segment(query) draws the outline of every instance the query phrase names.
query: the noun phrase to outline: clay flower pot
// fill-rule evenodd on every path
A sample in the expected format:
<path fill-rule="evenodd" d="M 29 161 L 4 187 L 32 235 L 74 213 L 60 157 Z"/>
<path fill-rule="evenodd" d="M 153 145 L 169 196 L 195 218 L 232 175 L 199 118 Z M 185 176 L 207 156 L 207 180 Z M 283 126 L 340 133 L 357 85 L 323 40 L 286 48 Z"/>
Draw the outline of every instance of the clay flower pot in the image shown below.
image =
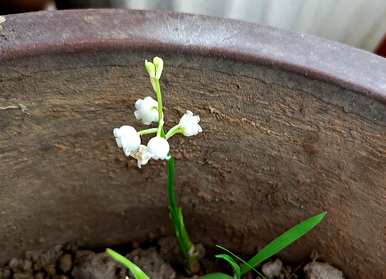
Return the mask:
<path fill-rule="evenodd" d="M 0 107 L 22 104 L 25 112 L 17 108 L 0 110 L 0 178 L 0 261 L 4 261 L 27 250 L 51 247 L 55 244 L 79 240 L 86 246 L 103 247 L 136 239 L 140 241 L 169 227 L 165 196 L 166 186 L 157 180 L 165 181 L 163 164 L 152 163 L 139 170 L 119 152 L 112 136 L 112 129 L 127 121 L 133 109 L 133 102 L 151 90 L 143 68 L 143 60 L 159 54 L 168 62 L 162 81 L 169 115 L 175 122 L 185 107 L 193 108 L 200 116 L 204 132 L 185 145 L 172 140 L 170 144 L 178 146 L 176 172 L 176 190 L 186 215 L 185 219 L 194 239 L 207 244 L 222 244 L 237 251 L 250 253 L 293 225 L 325 209 L 329 214 L 320 226 L 281 254 L 286 260 L 299 261 L 308 256 L 312 250 L 317 250 L 322 258 L 342 269 L 351 278 L 381 278 L 385 277 L 386 235 L 386 61 L 372 54 L 314 37 L 231 20 L 172 13 L 114 10 L 58 11 L 7 16 L 1 32 L 0 45 Z"/>

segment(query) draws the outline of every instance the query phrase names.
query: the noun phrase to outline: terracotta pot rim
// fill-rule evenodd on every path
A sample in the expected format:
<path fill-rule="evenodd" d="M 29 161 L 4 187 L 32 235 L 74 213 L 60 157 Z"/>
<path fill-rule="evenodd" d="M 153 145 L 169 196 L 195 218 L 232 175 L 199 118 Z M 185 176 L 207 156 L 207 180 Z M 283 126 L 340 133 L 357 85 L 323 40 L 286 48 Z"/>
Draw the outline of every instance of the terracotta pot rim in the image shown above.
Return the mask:
<path fill-rule="evenodd" d="M 174 12 L 113 9 L 91 9 L 83 10 L 48 11 L 11 15 L 7 16 L 0 35 L 0 61 L 35 55 L 86 51 L 115 50 L 143 50 L 197 55 L 218 57 L 246 63 L 263 64 L 293 72 L 315 79 L 338 85 L 346 89 L 353 90 L 386 104 L 386 60 L 380 56 L 339 43 L 304 34 L 287 31 L 236 20 Z"/>

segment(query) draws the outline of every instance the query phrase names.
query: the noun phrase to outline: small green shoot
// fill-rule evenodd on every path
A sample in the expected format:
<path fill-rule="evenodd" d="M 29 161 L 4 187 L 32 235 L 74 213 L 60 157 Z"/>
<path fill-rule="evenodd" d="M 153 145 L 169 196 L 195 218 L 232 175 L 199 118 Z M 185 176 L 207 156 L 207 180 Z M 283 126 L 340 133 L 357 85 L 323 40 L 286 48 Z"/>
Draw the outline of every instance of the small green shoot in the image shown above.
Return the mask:
<path fill-rule="evenodd" d="M 106 253 L 116 261 L 121 264 L 128 269 L 132 273 L 135 278 L 136 279 L 150 279 L 150 277 L 145 274 L 140 268 L 128 259 L 113 250 L 108 248 L 107 250 L 106 248 Z"/>
<path fill-rule="evenodd" d="M 294 242 L 312 229 L 323 220 L 327 212 L 323 212 L 319 214 L 312 217 L 293 227 L 282 234 L 267 245 L 262 249 L 253 257 L 246 263 L 241 266 L 241 275 L 244 275 L 252 269 L 251 267 L 255 267 L 267 259 L 271 257 L 279 252 Z"/>
<path fill-rule="evenodd" d="M 235 263 L 237 260 L 245 265 L 249 266 L 251 271 L 252 270 L 255 271 L 260 277 L 264 279 L 265 278 L 263 274 L 262 274 L 252 266 L 248 265 L 250 264 L 244 260 L 240 257 L 236 255 L 236 254 L 224 247 L 220 245 L 216 245 L 216 247 L 228 253 L 232 258 Z M 241 271 L 241 267 L 240 270 L 240 277 L 242 276 Z"/>
<path fill-rule="evenodd" d="M 239 264 L 230 256 L 226 254 L 218 254 L 214 256 L 219 259 L 223 259 L 225 261 L 232 267 L 234 275 L 234 279 L 240 279 L 241 277 L 241 270 Z"/>

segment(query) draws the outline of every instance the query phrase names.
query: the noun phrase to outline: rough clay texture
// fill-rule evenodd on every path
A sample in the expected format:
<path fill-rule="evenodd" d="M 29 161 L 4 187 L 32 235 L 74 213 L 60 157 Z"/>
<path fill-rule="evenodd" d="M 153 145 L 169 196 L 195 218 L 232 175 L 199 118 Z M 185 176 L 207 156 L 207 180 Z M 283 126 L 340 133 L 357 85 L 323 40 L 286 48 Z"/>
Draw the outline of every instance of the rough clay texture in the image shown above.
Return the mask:
<path fill-rule="evenodd" d="M 47 250 L 27 251 L 23 257 L 10 259 L 4 266 L 0 266 L 0 279 L 115 279 L 134 278 L 133 274 L 124 267 L 117 263 L 105 253 L 82 249 L 75 244 L 67 244 L 63 245 L 57 245 Z M 231 274 L 229 266 L 222 261 L 216 260 L 214 256 L 203 253 L 200 262 L 201 268 L 199 274 L 189 276 L 184 269 L 184 265 L 180 258 L 176 240 L 173 236 L 160 238 L 158 242 L 152 241 L 152 245 L 146 244 L 139 247 L 139 243 L 131 243 L 118 248 L 119 252 L 134 262 L 152 279 L 199 279 L 202 275 L 220 271 Z M 299 278 L 316 279 L 344 279 L 341 271 L 326 263 L 317 262 L 313 259 L 309 264 L 292 267 L 284 264 L 277 258 L 263 264 L 261 271 L 267 279 L 295 279 Z M 244 279 L 257 279 L 261 278 L 252 271 L 243 276 Z"/>
<path fill-rule="evenodd" d="M 262 274 L 268 278 L 270 279 L 279 277 L 283 271 L 283 264 L 281 260 L 279 259 L 274 260 L 276 261 L 269 261 L 263 264 L 261 268 Z"/>
<path fill-rule="evenodd" d="M 116 262 L 104 252 L 98 252 L 82 249 L 73 244 L 67 244 L 63 245 L 57 245 L 47 250 L 28 251 L 20 258 L 13 258 L 5 265 L 0 267 L 0 278 L 3 279 L 123 279 L 128 277 L 134 278 L 132 274 L 125 268 Z M 181 273 L 183 272 L 178 273 L 170 264 L 165 262 L 164 259 L 173 256 L 174 252 L 177 248 L 175 238 L 163 238 L 158 242 L 159 246 L 148 248 L 149 249 L 136 248 L 125 256 L 133 261 L 153 279 L 189 279 Z M 199 279 L 197 276 L 190 277 L 190 279 Z M 170 244 L 172 244 L 173 250 L 170 249 Z"/>
<path fill-rule="evenodd" d="M 236 251 L 251 253 L 291 226 L 315 213 L 326 210 L 329 216 L 311 233 L 282 253 L 283 259 L 302 260 L 313 250 L 317 250 L 322 257 L 344 271 L 348 278 L 381 278 L 386 276 L 384 261 L 386 257 L 386 108 L 382 103 L 346 89 L 267 66 L 238 63 L 218 58 L 182 55 L 167 52 L 162 54 L 166 62 L 162 83 L 168 125 L 173 125 L 187 108 L 200 115 L 204 133 L 191 139 L 173 137 L 171 145 L 176 161 L 176 184 L 178 199 L 186 214 L 185 220 L 195 239 L 205 244 L 222 244 Z M 154 161 L 139 170 L 133 160 L 127 160 L 114 143 L 112 128 L 128 123 L 141 127 L 132 114 L 135 99 L 153 94 L 143 68 L 143 60 L 161 53 L 108 51 L 45 55 L 3 61 L 0 67 L 0 106 L 23 104 L 29 110 L 9 109 L 0 111 L 0 217 L 0 261 L 21 255 L 25 250 L 41 249 L 71 241 L 80 241 L 82 245 L 93 247 L 124 243 L 130 240 L 141 240 L 169 229 L 165 197 L 165 164 Z"/>
<path fill-rule="evenodd" d="M 308 264 L 304 267 L 304 271 L 306 275 L 306 279 L 344 279 L 344 276 L 342 272 L 334 267 L 326 263 L 314 262 Z"/>

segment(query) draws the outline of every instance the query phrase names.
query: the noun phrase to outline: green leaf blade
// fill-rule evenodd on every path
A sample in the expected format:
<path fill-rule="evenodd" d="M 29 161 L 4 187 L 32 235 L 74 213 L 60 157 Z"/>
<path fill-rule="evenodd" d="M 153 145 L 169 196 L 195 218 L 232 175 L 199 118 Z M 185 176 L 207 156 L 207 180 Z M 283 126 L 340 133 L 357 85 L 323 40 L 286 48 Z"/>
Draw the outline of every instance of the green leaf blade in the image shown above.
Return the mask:
<path fill-rule="evenodd" d="M 225 261 L 231 266 L 233 270 L 234 276 L 235 279 L 240 279 L 241 277 L 241 270 L 239 264 L 230 256 L 226 254 L 218 254 L 214 256 L 218 259 L 221 259 Z"/>
<path fill-rule="evenodd" d="M 226 252 L 232 257 L 234 258 L 232 258 L 235 262 L 235 259 L 239 261 L 245 265 L 247 265 L 250 269 L 251 270 L 255 271 L 261 278 L 265 279 L 266 277 L 257 270 L 247 262 L 237 255 L 228 249 L 220 245 L 216 245 L 216 247 Z M 241 272 L 241 268 L 240 271 L 240 277 L 242 276 Z"/>
<path fill-rule="evenodd" d="M 251 270 L 251 266 L 255 267 L 267 259 L 271 257 L 290 245 L 298 239 L 307 233 L 323 220 L 327 212 L 322 212 L 296 225 L 279 236 L 272 241 L 262 249 L 253 257 L 248 261 L 248 264 L 243 264 L 241 267 L 241 276 Z"/>
<path fill-rule="evenodd" d="M 106 251 L 107 254 L 116 261 L 125 267 L 130 270 L 130 271 L 136 279 L 150 279 L 138 266 L 125 257 L 123 256 L 111 249 L 107 248 Z"/>
<path fill-rule="evenodd" d="M 223 273 L 210 273 L 200 277 L 200 279 L 234 279 L 233 277 L 227 274 Z"/>

